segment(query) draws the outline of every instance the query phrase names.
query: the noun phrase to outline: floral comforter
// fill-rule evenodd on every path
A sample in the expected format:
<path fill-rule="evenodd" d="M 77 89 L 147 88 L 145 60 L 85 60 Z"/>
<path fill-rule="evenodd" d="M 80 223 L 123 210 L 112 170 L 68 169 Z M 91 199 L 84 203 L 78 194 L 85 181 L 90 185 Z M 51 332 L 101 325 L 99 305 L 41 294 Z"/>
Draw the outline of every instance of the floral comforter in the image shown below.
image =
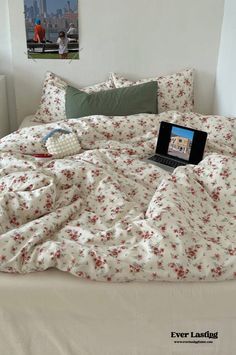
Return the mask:
<path fill-rule="evenodd" d="M 78 120 L 72 120 L 21 129 L 0 140 L 0 271 L 23 273 L 43 270 L 53 267 L 69 272 L 79 277 L 102 281 L 160 280 L 173 281 L 222 280 L 236 278 L 236 165 L 234 156 L 236 151 L 236 120 L 225 117 L 203 116 L 196 114 L 179 114 L 172 111 L 158 115 L 141 114 L 127 117 L 92 116 Z M 204 160 L 197 166 L 190 165 L 177 168 L 172 175 L 142 160 L 154 152 L 159 124 L 161 119 L 208 131 L 208 141 Z M 72 129 L 78 133 L 83 150 L 80 154 L 61 159 L 34 158 L 33 154 L 45 153 L 45 149 L 41 141 L 42 137 L 55 127 Z"/>

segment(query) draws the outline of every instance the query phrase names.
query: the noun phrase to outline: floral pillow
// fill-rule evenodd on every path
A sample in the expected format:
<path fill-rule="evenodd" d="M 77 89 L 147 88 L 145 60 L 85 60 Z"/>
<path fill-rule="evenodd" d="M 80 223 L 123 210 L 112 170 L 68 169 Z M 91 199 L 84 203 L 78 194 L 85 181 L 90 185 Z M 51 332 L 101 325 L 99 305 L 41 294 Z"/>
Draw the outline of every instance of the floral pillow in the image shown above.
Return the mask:
<path fill-rule="evenodd" d="M 157 97 L 158 99 L 158 113 L 170 110 L 175 110 L 181 112 L 192 112 L 194 107 L 194 99 L 193 76 L 193 69 L 188 69 L 186 70 L 169 75 L 146 79 L 142 79 L 135 82 L 129 80 L 114 73 L 111 74 L 110 78 L 113 82 L 116 88 L 125 87 L 133 85 L 136 85 L 150 81 L 157 81 L 158 85 Z"/>
<path fill-rule="evenodd" d="M 40 106 L 34 117 L 34 121 L 43 123 L 57 121 L 61 120 L 66 119 L 65 106 L 65 100 L 66 88 L 68 84 L 58 76 L 51 72 L 47 72 L 45 77 L 40 104 Z M 88 93 L 93 92 L 97 92 L 103 90 L 108 90 L 114 88 L 114 84 L 110 78 L 108 81 L 100 83 L 95 85 L 80 89 L 80 90 Z"/>

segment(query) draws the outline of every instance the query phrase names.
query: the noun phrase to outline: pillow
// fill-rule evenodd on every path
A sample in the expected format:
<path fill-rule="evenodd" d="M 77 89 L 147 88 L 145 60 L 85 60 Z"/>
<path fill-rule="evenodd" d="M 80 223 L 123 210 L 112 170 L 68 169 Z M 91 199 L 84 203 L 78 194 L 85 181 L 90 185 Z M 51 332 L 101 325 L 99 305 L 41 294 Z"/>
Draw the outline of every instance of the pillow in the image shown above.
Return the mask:
<path fill-rule="evenodd" d="M 78 118 L 91 115 L 121 116 L 122 116 L 140 113 L 157 113 L 157 102 L 156 98 L 157 86 L 157 82 L 149 82 L 140 85 L 136 85 L 131 87 L 114 89 L 92 93 L 87 93 L 67 85 L 66 94 L 66 118 Z"/>
<path fill-rule="evenodd" d="M 34 121 L 41 122 L 51 122 L 66 119 L 65 108 L 65 99 L 66 89 L 68 84 L 58 76 L 55 74 L 47 71 L 44 81 L 40 106 L 38 110 L 35 115 Z M 114 88 L 114 85 L 110 79 L 108 81 L 104 82 L 91 86 L 82 89 L 80 90 L 88 93 L 93 92 L 97 92 L 101 90 L 108 90 Z"/>
<path fill-rule="evenodd" d="M 188 69 L 183 71 L 172 74 L 171 75 L 163 76 L 147 79 L 138 80 L 137 82 L 130 81 L 114 73 L 112 73 L 110 77 L 117 88 L 123 87 L 127 87 L 133 85 L 137 85 L 146 82 L 153 81 L 157 81 L 158 86 L 158 90 L 157 94 L 158 98 L 158 113 L 169 110 L 175 110 L 181 112 L 192 112 L 194 107 L 194 99 L 193 76 L 193 69 Z"/>

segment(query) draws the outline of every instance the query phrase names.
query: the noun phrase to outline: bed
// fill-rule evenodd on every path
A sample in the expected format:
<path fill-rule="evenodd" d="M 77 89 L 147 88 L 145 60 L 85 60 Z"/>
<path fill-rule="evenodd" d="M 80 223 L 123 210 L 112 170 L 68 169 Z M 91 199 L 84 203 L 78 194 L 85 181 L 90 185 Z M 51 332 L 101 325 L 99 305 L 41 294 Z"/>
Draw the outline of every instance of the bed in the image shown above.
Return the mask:
<path fill-rule="evenodd" d="M 193 111 L 193 74 L 191 69 L 168 76 L 156 78 L 158 85 L 158 99 L 159 115 L 142 114 L 120 117 L 98 115 L 69 120 L 65 119 L 65 95 L 67 84 L 53 73 L 46 74 L 40 108 L 35 116 L 29 116 L 22 123 L 19 130 L 1 140 L 0 212 L 0 290 L 1 294 L 0 309 L 1 328 L 0 339 L 0 354 L 78 354 L 141 355 L 234 354 L 236 350 L 234 341 L 236 325 L 235 296 L 236 259 L 235 230 L 235 120 L 225 117 L 200 115 L 188 111 Z M 177 168 L 172 176 L 162 170 L 143 161 L 155 148 L 160 120 L 208 131 L 208 139 L 204 161 L 197 167 L 190 166 Z M 82 149 L 81 153 L 62 159 L 42 158 L 46 151 L 41 139 L 55 128 L 68 129 L 78 135 Z M 104 90 L 136 84 L 113 74 L 108 81 L 85 89 L 85 92 Z"/>
<path fill-rule="evenodd" d="M 68 265 L 60 267 L 64 272 L 50 268 L 43 272 L 36 272 L 32 269 L 23 269 L 22 254 L 16 263 L 13 259 L 4 271 L 11 272 L 32 272 L 24 275 L 0 273 L 1 307 L 0 311 L 2 328 L 0 342 L 0 353 L 35 354 L 110 354 L 114 355 L 139 354 L 200 354 L 234 354 L 236 346 L 233 340 L 236 327 L 236 315 L 234 304 L 236 286 L 233 280 L 217 282 L 202 281 L 186 282 L 187 278 L 180 272 L 178 282 L 167 282 L 155 282 L 141 283 L 136 281 L 129 283 L 119 283 L 126 280 L 113 279 L 118 283 L 90 281 L 88 278 L 104 281 L 104 277 L 99 273 L 76 273 L 80 278 L 70 275 Z M 22 142 L 28 137 L 42 136 L 46 132 L 55 127 L 72 125 L 75 130 L 77 123 L 74 119 L 68 122 L 44 124 L 34 127 L 28 117 L 24 124 L 24 129 L 5 138 L 2 142 L 1 149 L 7 154 L 9 145 L 20 150 L 24 156 L 29 154 L 27 144 L 22 148 Z M 182 123 L 189 119 L 188 124 L 194 127 L 194 119 L 201 120 L 201 125 L 211 125 L 211 120 L 223 134 L 230 127 L 222 126 L 222 118 L 217 117 L 215 121 L 212 117 L 193 114 L 179 114 L 175 112 L 161 114 L 161 119 Z M 217 149 L 214 133 L 207 147 L 206 156 L 211 156 L 212 150 L 222 154 L 222 148 L 227 156 L 231 156 L 234 151 L 234 136 L 227 140 L 223 139 Z M 106 123 L 106 136 L 109 132 L 109 125 L 106 117 L 83 118 L 79 126 L 91 140 L 88 127 L 99 121 Z M 140 153 L 143 157 L 143 150 L 152 151 L 155 145 L 157 129 L 145 137 L 140 145 Z M 153 118 L 148 115 L 138 115 L 130 119 L 140 120 L 142 129 L 144 123 Z M 105 142 L 100 139 L 102 146 L 101 152 L 111 148 L 112 137 L 108 137 Z M 210 280 L 223 280 L 225 276 L 218 275 L 214 278 L 211 273 Z M 228 123 L 233 132 L 234 121 L 229 118 Z M 38 143 L 30 145 L 30 149 L 39 149 Z M 38 264 L 37 270 L 44 269 L 46 265 Z M 159 177 L 155 169 L 153 177 L 156 181 Z M 120 118 L 111 121 L 121 124 Z M 136 155 L 129 150 L 130 158 Z M 87 162 L 92 157 L 86 156 Z M 202 337 L 195 337 L 198 332 Z M 23 260 L 27 259 L 23 252 Z M 232 274 L 227 274 L 231 278 Z"/>

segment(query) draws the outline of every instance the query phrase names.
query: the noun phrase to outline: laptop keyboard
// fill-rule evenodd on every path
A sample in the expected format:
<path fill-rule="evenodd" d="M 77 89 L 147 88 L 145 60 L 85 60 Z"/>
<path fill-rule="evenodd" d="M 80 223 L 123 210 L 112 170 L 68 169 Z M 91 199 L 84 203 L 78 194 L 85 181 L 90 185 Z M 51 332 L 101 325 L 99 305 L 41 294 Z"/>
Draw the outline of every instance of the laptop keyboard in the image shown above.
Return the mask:
<path fill-rule="evenodd" d="M 156 155 L 149 158 L 151 160 L 159 163 L 165 165 L 175 168 L 182 165 L 186 165 L 183 163 L 171 160 L 167 158 L 165 158 L 161 156 Z"/>

